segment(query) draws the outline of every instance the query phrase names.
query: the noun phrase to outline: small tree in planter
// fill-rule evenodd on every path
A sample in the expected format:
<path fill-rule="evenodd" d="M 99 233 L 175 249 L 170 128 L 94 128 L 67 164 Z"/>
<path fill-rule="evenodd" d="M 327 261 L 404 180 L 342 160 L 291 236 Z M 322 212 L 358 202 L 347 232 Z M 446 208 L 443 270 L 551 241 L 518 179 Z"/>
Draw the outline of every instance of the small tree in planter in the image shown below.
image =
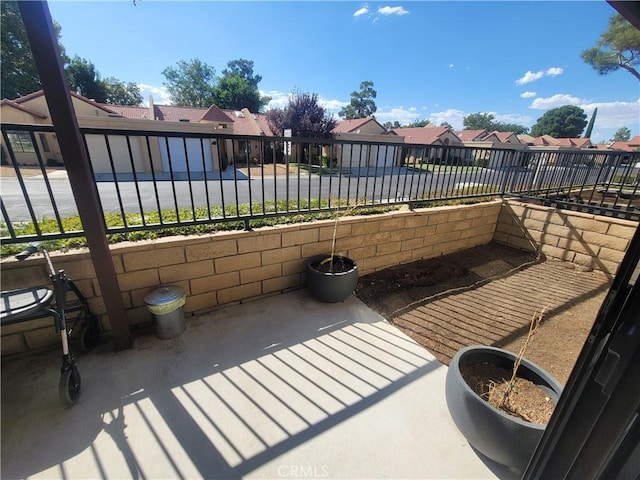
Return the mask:
<path fill-rule="evenodd" d="M 529 330 L 526 338 L 516 357 L 509 379 L 498 383 L 491 382 L 486 400 L 493 406 L 504 411 L 509 414 L 531 422 L 547 423 L 554 409 L 554 405 L 548 396 L 543 395 L 541 390 L 533 391 L 528 384 L 517 376 L 518 370 L 530 345 L 532 340 L 543 320 L 544 310 L 534 312 L 529 326 Z M 539 397 L 535 402 L 533 397 L 531 401 L 523 402 L 522 397 L 529 395 Z"/>
<path fill-rule="evenodd" d="M 316 298 L 324 302 L 333 303 L 345 300 L 357 288 L 358 274 L 356 262 L 346 256 L 336 255 L 336 244 L 338 224 L 340 218 L 350 212 L 355 207 L 347 207 L 341 214 L 339 204 L 336 209 L 333 228 L 331 254 L 312 258 L 307 264 L 307 282 L 310 293 Z"/>
<path fill-rule="evenodd" d="M 524 471 L 546 427 L 547 419 L 525 418 L 529 415 L 513 414 L 514 395 L 525 395 L 525 388 L 516 383 L 516 378 L 531 382 L 532 387 L 541 391 L 545 402 L 555 405 L 562 392 L 562 386 L 547 372 L 523 356 L 540 322 L 540 314 L 536 312 L 532 320 L 527 338 L 518 355 L 503 349 L 485 346 L 471 346 L 458 351 L 450 363 L 445 384 L 445 390 L 448 408 L 457 427 L 474 448 L 489 458 L 518 472 Z M 493 397 L 494 403 L 488 397 Z"/>

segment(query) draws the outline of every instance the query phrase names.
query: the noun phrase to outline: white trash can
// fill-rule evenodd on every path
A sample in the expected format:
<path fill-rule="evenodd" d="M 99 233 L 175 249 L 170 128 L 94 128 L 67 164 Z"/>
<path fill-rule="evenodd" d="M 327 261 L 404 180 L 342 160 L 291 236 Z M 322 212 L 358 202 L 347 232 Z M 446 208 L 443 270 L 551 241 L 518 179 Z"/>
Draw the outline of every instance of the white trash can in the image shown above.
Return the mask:
<path fill-rule="evenodd" d="M 178 336 L 183 333 L 186 328 L 183 307 L 186 301 L 186 296 L 182 288 L 175 286 L 160 286 L 145 295 L 144 300 L 153 318 L 157 337 L 164 339 L 169 339 Z"/>

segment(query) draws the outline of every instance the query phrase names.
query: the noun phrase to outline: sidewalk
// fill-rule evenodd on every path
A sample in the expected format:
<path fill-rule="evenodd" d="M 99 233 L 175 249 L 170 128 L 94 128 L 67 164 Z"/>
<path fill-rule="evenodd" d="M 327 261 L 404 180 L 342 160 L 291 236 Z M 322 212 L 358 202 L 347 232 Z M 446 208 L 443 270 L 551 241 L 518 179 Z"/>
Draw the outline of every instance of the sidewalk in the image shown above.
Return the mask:
<path fill-rule="evenodd" d="M 109 344 L 78 359 L 84 387 L 80 402 L 70 410 L 62 407 L 57 398 L 59 352 L 7 361 L 2 366 L 2 478 L 358 478 L 510 478 L 510 472 L 482 458 L 470 448 L 451 420 L 445 403 L 444 388 L 446 368 L 429 353 L 352 296 L 342 304 L 324 305 L 310 298 L 305 289 L 188 318 L 186 333 L 168 341 L 149 335 L 137 338 L 133 349 L 113 354 Z"/>

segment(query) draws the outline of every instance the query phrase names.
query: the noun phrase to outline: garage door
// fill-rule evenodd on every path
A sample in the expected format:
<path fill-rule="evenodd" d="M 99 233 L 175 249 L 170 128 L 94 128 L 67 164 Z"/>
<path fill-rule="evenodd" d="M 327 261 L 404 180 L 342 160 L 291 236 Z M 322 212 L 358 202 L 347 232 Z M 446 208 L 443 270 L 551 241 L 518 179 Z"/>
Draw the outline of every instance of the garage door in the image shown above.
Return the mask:
<path fill-rule="evenodd" d="M 377 160 L 374 165 L 378 168 L 386 168 L 395 166 L 396 150 L 397 147 L 393 146 L 379 145 L 377 148 Z"/>
<path fill-rule="evenodd" d="M 169 167 L 169 162 L 171 162 L 172 172 L 203 172 L 203 167 L 207 171 L 212 171 L 212 161 L 211 152 L 208 139 L 188 138 L 168 138 L 168 145 L 169 149 L 167 151 L 167 143 L 163 137 L 159 140 L 163 171 L 167 172 L 171 171 Z M 185 141 L 187 154 L 185 157 Z M 203 160 L 203 149 L 204 151 L 204 163 Z"/>

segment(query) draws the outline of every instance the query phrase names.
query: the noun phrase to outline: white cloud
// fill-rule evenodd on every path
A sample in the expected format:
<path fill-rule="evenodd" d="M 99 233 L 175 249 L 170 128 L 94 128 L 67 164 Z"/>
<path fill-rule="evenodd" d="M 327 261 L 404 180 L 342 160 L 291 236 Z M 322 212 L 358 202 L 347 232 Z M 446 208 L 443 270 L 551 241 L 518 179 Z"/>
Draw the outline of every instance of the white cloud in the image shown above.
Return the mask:
<path fill-rule="evenodd" d="M 527 71 L 524 75 L 524 76 L 516 80 L 516 85 L 521 85 L 535 81 L 543 77 L 545 72 L 541 71 L 535 72 Z"/>
<path fill-rule="evenodd" d="M 550 97 L 544 98 L 540 97 L 535 99 L 532 103 L 529 108 L 536 109 L 547 109 L 554 108 L 566 105 L 579 105 L 587 101 L 568 94 L 557 94 Z"/>
<path fill-rule="evenodd" d="M 515 81 L 516 85 L 523 85 L 538 80 L 546 75 L 554 77 L 559 75 L 563 73 L 563 69 L 559 67 L 551 67 L 545 71 L 541 70 L 536 72 L 528 71 L 520 78 Z"/>
<path fill-rule="evenodd" d="M 358 17 L 366 15 L 372 17 L 372 22 L 375 23 L 383 16 L 387 17 L 392 16 L 402 16 L 411 13 L 402 6 L 387 6 L 379 7 L 374 13 L 366 6 L 364 6 L 354 12 L 353 16 Z"/>
<path fill-rule="evenodd" d="M 353 16 L 356 17 L 367 14 L 371 11 L 369 10 L 367 6 L 363 7 L 354 12 Z"/>
<path fill-rule="evenodd" d="M 463 128 L 463 120 L 466 115 L 463 111 L 456 109 L 448 109 L 441 112 L 435 112 L 429 115 L 428 118 L 433 125 L 439 126 L 441 123 L 446 122 L 451 125 L 454 129 L 458 130 Z"/>
<path fill-rule="evenodd" d="M 454 65 L 452 62 L 450 65 L 449 63 L 449 68 L 453 68 L 454 66 Z"/>
<path fill-rule="evenodd" d="M 409 14 L 409 11 L 408 11 L 401 6 L 392 7 L 390 6 L 385 6 L 383 7 L 379 7 L 377 11 L 378 14 L 387 16 L 392 15 L 404 15 Z"/>
<path fill-rule="evenodd" d="M 494 120 L 500 122 L 508 124 L 515 124 L 519 125 L 528 126 L 532 125 L 534 122 L 534 118 L 528 115 L 512 114 L 503 114 L 493 113 L 494 117 Z"/>
<path fill-rule="evenodd" d="M 599 110 L 596 117 L 594 133 L 591 138 L 592 142 L 597 142 L 603 140 L 607 140 L 612 137 L 614 132 L 622 126 L 626 126 L 634 132 L 639 131 L 640 127 L 640 98 L 634 102 L 613 101 L 611 102 L 595 102 L 579 98 L 569 94 L 557 94 L 547 98 L 536 98 L 532 103 L 530 108 L 544 110 L 569 105 L 577 106 L 583 109 L 589 119 L 596 107 Z"/>
<path fill-rule="evenodd" d="M 611 128 L 616 130 L 622 126 L 626 126 L 633 131 L 638 131 L 640 124 L 639 114 L 640 110 L 640 98 L 635 102 L 620 102 L 622 101 L 585 103 L 579 105 L 585 112 L 589 118 L 595 108 L 598 108 L 595 124 L 598 128 Z"/>
<path fill-rule="evenodd" d="M 344 102 L 339 100 L 333 99 L 326 99 L 320 96 L 319 96 L 318 100 L 318 104 L 325 109 L 327 113 L 337 115 L 338 111 L 349 104 L 351 102 Z"/>
<path fill-rule="evenodd" d="M 169 104 L 171 101 L 171 96 L 167 90 L 165 86 L 159 87 L 141 83 L 137 85 L 144 100 L 144 105 L 148 107 L 148 98 L 151 94 L 153 97 L 154 104 Z"/>
<path fill-rule="evenodd" d="M 377 110 L 375 115 L 377 120 L 381 123 L 398 121 L 402 125 L 408 124 L 421 118 L 421 115 L 415 111 L 414 107 L 406 108 L 402 106 L 396 107 L 390 107 L 386 106 Z"/>
<path fill-rule="evenodd" d="M 534 97 L 538 94 L 536 92 L 530 91 L 526 91 L 519 95 L 523 98 L 529 98 Z"/>
<path fill-rule="evenodd" d="M 381 123 L 398 121 L 404 125 L 426 117 L 420 113 L 413 107 L 408 107 L 400 106 L 398 107 L 383 107 L 376 112 L 376 117 Z M 459 109 L 452 108 L 438 112 L 434 112 L 426 116 L 433 126 L 438 126 L 444 122 L 450 124 L 454 129 L 459 130 L 463 129 L 463 125 L 464 117 L 470 114 Z M 533 117 L 528 115 L 512 114 L 501 114 L 494 112 L 485 112 L 494 115 L 494 120 L 499 122 L 526 126 L 530 126 L 536 121 Z"/>
<path fill-rule="evenodd" d="M 285 107 L 288 103 L 290 95 L 290 93 L 286 93 L 273 90 L 275 91 L 260 91 L 260 96 L 268 96 L 272 98 L 265 108 L 265 110 L 274 109 L 278 108 L 281 109 Z"/>
<path fill-rule="evenodd" d="M 266 106 L 265 110 L 274 109 L 283 109 L 288 105 L 291 94 L 279 91 L 260 91 L 260 95 L 271 97 L 271 101 Z M 327 99 L 319 95 L 318 100 L 318 104 L 325 109 L 328 114 L 336 114 L 343 107 L 350 103 L 334 99 Z"/>

